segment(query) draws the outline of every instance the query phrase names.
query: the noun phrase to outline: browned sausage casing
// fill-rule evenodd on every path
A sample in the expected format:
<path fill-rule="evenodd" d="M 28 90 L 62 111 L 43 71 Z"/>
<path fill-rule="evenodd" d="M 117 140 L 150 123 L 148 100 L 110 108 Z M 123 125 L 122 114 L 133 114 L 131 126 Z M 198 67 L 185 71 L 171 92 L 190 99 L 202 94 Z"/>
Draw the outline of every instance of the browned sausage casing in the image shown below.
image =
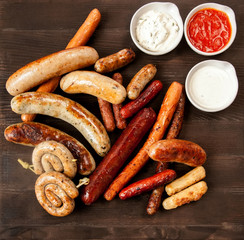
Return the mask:
<path fill-rule="evenodd" d="M 9 93 L 14 96 L 27 91 L 36 86 L 43 83 L 51 78 L 70 72 L 74 70 L 87 67 L 93 65 L 99 57 L 97 51 L 93 48 L 85 46 L 80 46 L 82 47 L 73 48 L 60 51 L 44 57 L 30 63 L 20 69 L 10 76 L 6 83 L 6 88 Z"/>
<path fill-rule="evenodd" d="M 35 122 L 29 122 L 27 123 L 20 123 L 11 125 L 5 129 L 4 133 L 6 140 L 12 142 L 24 145 L 32 146 L 36 146 L 40 143 L 47 141 L 53 140 L 61 143 L 67 147 L 77 161 L 78 172 L 82 175 L 87 175 L 91 173 L 95 168 L 95 162 L 92 156 L 88 150 L 77 140 L 69 135 L 59 130 L 43 124 Z"/>
<path fill-rule="evenodd" d="M 195 143 L 189 141 L 176 139 L 170 139 L 166 140 L 162 140 L 158 141 L 152 145 L 149 149 L 148 153 L 150 158 L 157 161 L 168 162 L 176 162 L 183 163 L 190 166 L 194 167 L 202 165 L 206 160 L 206 153 L 200 146 Z"/>
<path fill-rule="evenodd" d="M 123 49 L 123 50 L 108 56 L 100 59 L 96 61 L 94 68 L 95 70 L 96 71 L 100 73 L 106 73 L 114 71 L 125 66 L 131 62 L 135 59 L 135 52 L 131 49 Z"/>

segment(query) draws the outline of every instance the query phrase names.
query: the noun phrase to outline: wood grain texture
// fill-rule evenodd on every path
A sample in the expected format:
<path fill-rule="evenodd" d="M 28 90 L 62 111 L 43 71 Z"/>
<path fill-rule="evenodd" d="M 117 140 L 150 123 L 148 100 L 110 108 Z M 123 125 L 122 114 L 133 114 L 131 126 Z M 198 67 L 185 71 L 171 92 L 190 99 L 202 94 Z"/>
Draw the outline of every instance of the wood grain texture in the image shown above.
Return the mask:
<path fill-rule="evenodd" d="M 6 92 L 5 85 L 6 81 L 11 74 L 24 65 L 34 60 L 51 53 L 65 48 L 67 43 L 93 8 L 98 8 L 102 15 L 100 24 L 88 44 L 96 49 L 101 57 L 114 53 L 124 48 L 131 47 L 136 53 L 136 59 L 129 65 L 120 70 L 126 87 L 133 76 L 145 65 L 151 63 L 156 65 L 158 70 L 155 79 L 161 80 L 164 85 L 163 90 L 149 105 L 158 113 L 165 93 L 172 82 L 177 81 L 184 84 L 187 73 L 197 63 L 210 58 L 203 56 L 198 55 L 189 48 L 184 38 L 176 49 L 164 56 L 149 56 L 139 51 L 130 39 L 129 28 L 130 20 L 135 11 L 144 4 L 150 2 L 145 0 L 96 0 L 92 1 L 88 0 L 0 0 L 0 128 L 1 132 L 0 141 L 1 150 L 0 171 L 0 239 L 243 239 L 244 233 L 244 110 L 244 69 L 243 65 L 244 47 L 244 2 L 237 0 L 222 0 L 221 3 L 229 6 L 235 11 L 238 29 L 236 38 L 232 46 L 225 52 L 209 59 L 225 60 L 231 62 L 235 66 L 239 81 L 239 89 L 237 97 L 233 104 L 225 110 L 217 113 L 207 113 L 197 110 L 187 100 L 183 127 L 179 138 L 195 142 L 205 149 L 208 157 L 204 166 L 206 170 L 206 179 L 209 189 L 200 201 L 169 211 L 161 209 L 155 216 L 148 216 L 146 210 L 149 194 L 145 194 L 123 201 L 117 198 L 110 202 L 101 198 L 94 204 L 90 206 L 85 206 L 76 198 L 76 208 L 72 214 L 64 218 L 58 218 L 48 215 L 37 202 L 34 191 L 34 184 L 37 178 L 32 172 L 22 169 L 17 162 L 18 158 L 31 163 L 32 148 L 10 143 L 5 140 L 3 134 L 5 128 L 10 124 L 20 122 L 20 116 L 12 112 L 10 108 L 10 101 L 12 97 Z M 39 115 L 35 120 L 62 130 L 76 138 L 83 143 L 96 159 L 97 163 L 101 160 L 78 131 L 61 120 Z M 59 89 L 55 92 L 78 102 L 91 111 L 101 120 L 99 109 L 96 98 L 83 94 L 69 95 Z M 197 5 L 206 2 L 202 0 L 172 0 L 179 8 L 183 21 L 191 9 Z M 135 181 L 152 175 L 155 169 L 155 162 L 150 161 L 134 179 Z M 179 164 L 172 164 L 179 178 L 192 168 Z M 113 133 L 108 133 L 113 144 L 122 130 L 116 129 Z M 143 144 L 141 142 L 128 161 L 132 159 Z M 167 196 L 164 192 L 163 199 Z"/>

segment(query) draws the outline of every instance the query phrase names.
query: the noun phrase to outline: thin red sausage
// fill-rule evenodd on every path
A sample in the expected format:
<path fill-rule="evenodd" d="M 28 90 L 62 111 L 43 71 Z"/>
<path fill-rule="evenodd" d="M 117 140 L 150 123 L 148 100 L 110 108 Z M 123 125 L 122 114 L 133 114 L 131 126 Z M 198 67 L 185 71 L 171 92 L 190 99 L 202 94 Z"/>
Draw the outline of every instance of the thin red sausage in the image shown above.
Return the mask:
<path fill-rule="evenodd" d="M 161 186 L 170 182 L 176 178 L 176 173 L 174 170 L 168 169 L 164 171 L 156 174 L 152 176 L 136 182 L 121 190 L 120 194 L 119 195 L 120 199 L 124 200 L 131 197 L 139 195 L 143 193 L 151 190 L 156 188 L 157 187 Z"/>
<path fill-rule="evenodd" d="M 121 129 L 125 129 L 127 125 L 126 120 L 121 116 L 120 111 L 122 107 L 122 104 L 113 104 L 112 106 L 113 108 L 114 116 L 117 128 Z M 119 73 L 115 73 L 112 78 L 116 81 L 122 85 L 123 81 L 122 75 Z"/>
<path fill-rule="evenodd" d="M 162 89 L 163 85 L 159 80 L 155 80 L 134 100 L 125 105 L 121 110 L 120 113 L 123 118 L 128 118 L 135 114 L 136 113 L 142 108 L 159 93 L 160 90 Z"/>
<path fill-rule="evenodd" d="M 114 131 L 115 127 L 115 123 L 113 114 L 111 104 L 107 101 L 97 97 L 100 111 L 103 121 L 105 127 L 108 132 L 110 132 Z"/>
<path fill-rule="evenodd" d="M 103 159 L 95 170 L 90 177 L 90 183 L 82 189 L 81 194 L 81 198 L 83 202 L 87 205 L 89 205 L 97 200 L 103 193 L 112 181 L 117 174 L 120 169 L 146 133 L 152 126 L 156 119 L 156 114 L 152 108 L 144 108 L 133 118 L 127 127 L 122 133 L 114 144 L 109 152 Z"/>

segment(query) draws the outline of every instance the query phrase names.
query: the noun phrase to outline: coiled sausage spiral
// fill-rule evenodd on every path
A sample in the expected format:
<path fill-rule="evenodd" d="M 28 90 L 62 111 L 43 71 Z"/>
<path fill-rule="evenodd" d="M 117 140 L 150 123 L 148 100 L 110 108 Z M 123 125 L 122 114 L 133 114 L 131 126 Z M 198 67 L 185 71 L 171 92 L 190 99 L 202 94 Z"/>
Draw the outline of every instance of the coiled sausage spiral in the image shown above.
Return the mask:
<path fill-rule="evenodd" d="M 73 182 L 67 177 L 63 174 L 58 172 L 52 171 L 53 172 L 44 173 L 39 176 L 35 184 L 35 193 L 38 201 L 43 208 L 50 214 L 54 216 L 61 217 L 69 215 L 74 210 L 75 204 L 74 198 L 76 198 L 79 194 L 78 190 Z"/>
<path fill-rule="evenodd" d="M 74 158 L 70 151 L 62 144 L 58 142 L 54 141 L 44 141 L 36 146 L 32 154 L 32 160 L 34 167 L 35 173 L 39 175 L 45 172 L 56 171 L 61 172 L 65 175 L 70 178 L 73 178 L 76 174 L 77 170 L 77 166 L 76 162 L 72 161 Z"/>

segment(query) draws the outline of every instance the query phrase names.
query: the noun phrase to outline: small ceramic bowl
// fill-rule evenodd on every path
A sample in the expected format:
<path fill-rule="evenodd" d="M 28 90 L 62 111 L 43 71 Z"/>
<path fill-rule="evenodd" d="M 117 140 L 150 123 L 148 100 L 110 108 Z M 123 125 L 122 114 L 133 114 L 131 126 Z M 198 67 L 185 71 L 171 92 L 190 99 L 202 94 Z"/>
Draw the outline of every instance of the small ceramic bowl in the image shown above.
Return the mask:
<path fill-rule="evenodd" d="M 238 90 L 238 80 L 235 69 L 231 63 L 224 61 L 212 60 L 208 60 L 199 63 L 192 68 L 189 72 L 186 78 L 185 87 L 187 96 L 190 102 L 197 108 L 203 111 L 208 112 L 215 112 L 220 111 L 230 106 L 236 97 Z"/>
<path fill-rule="evenodd" d="M 207 56 L 211 56 L 219 54 L 225 51 L 230 47 L 234 40 L 236 36 L 237 29 L 235 17 L 235 13 L 234 12 L 230 7 L 223 5 L 215 3 L 206 3 L 199 5 L 190 11 L 190 12 L 187 16 L 184 23 L 184 35 L 186 40 L 188 44 L 196 53 Z M 193 45 L 189 39 L 188 34 L 188 24 L 191 19 L 195 13 L 196 14 L 199 11 L 203 9 L 208 9 L 208 8 L 217 10 L 226 13 L 229 19 L 231 27 L 231 35 L 230 39 L 226 45 L 221 49 L 217 51 L 211 52 L 205 52 L 198 49 Z"/>
<path fill-rule="evenodd" d="M 181 17 L 179 11 L 178 7 L 174 4 L 169 2 L 152 2 L 145 5 L 144 5 L 136 11 L 131 20 L 130 27 L 130 34 L 133 41 L 138 48 L 145 53 L 151 55 L 162 55 L 167 53 L 171 51 L 178 45 L 182 38 L 183 34 L 183 22 Z M 151 10 L 152 10 L 170 15 L 177 23 L 179 27 L 179 31 L 176 38 L 174 40 L 166 50 L 165 49 L 160 51 L 151 51 L 147 49 L 146 49 L 140 45 L 137 39 L 136 33 L 136 29 L 139 19 L 142 15 Z"/>

